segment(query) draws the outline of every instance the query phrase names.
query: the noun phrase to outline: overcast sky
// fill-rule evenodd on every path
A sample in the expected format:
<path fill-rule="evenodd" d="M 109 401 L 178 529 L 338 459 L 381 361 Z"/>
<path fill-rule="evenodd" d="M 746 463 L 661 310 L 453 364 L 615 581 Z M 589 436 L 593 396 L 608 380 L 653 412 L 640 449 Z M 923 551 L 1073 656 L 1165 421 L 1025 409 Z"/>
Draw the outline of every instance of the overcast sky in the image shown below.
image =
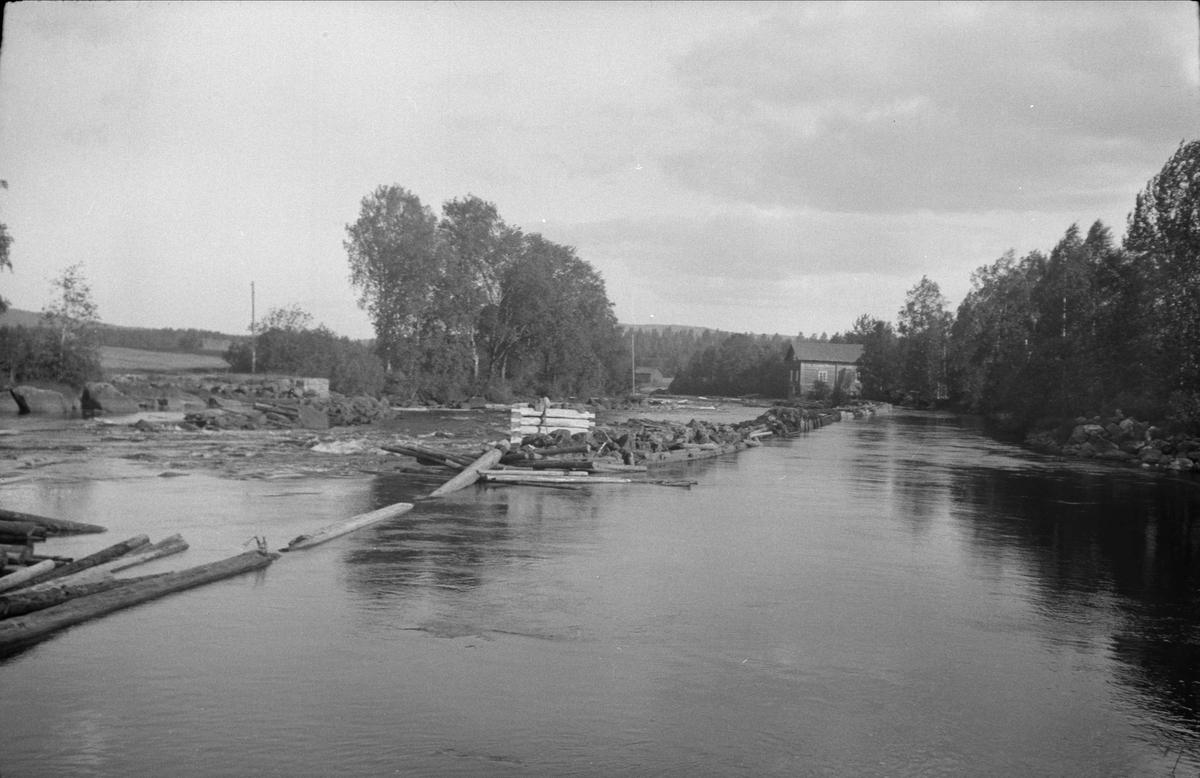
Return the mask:
<path fill-rule="evenodd" d="M 866 4 L 640 3 L 80 3 L 28 2 L 5 5 L 0 77 L 0 217 L 15 240 L 0 291 L 16 307 L 39 311 L 48 300 L 50 277 L 81 261 L 105 322 L 246 332 L 254 280 L 260 316 L 271 307 L 299 304 L 342 335 L 372 337 L 369 320 L 357 306 L 342 241 L 362 199 L 381 183 L 405 186 L 437 211 L 445 200 L 472 194 L 493 202 L 506 222 L 575 248 L 602 273 L 621 322 L 699 325 L 734 331 L 793 334 L 846 330 L 861 312 L 893 320 L 907 290 L 928 274 L 956 305 L 968 289 L 971 271 L 1004 253 L 1051 248 L 1072 222 L 1105 221 L 1120 237 L 1136 194 L 1183 140 L 1196 140 L 1200 105 L 1197 8 L 1192 3 L 870 3 Z"/>

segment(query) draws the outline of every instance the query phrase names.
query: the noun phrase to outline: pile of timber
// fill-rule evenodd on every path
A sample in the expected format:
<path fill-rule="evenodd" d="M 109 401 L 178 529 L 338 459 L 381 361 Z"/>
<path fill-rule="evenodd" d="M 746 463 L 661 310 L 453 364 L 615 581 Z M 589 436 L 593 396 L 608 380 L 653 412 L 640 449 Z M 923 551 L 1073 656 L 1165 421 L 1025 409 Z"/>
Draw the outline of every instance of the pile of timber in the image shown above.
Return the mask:
<path fill-rule="evenodd" d="M 153 544 L 146 535 L 139 535 L 76 560 L 52 557 L 0 578 L 0 650 L 18 646 L 65 627 L 181 590 L 267 566 L 278 556 L 259 549 L 213 563 L 200 565 L 181 571 L 129 578 L 118 578 L 113 574 L 150 561 L 185 551 L 189 547 L 180 535 L 175 535 Z"/>
<path fill-rule="evenodd" d="M 104 527 L 0 509 L 0 592 L 15 588 L 54 570 L 57 565 L 73 562 L 70 558 L 38 553 L 36 544 L 56 535 L 104 532 Z"/>
<path fill-rule="evenodd" d="M 565 433 L 568 437 L 580 433 L 587 434 L 595 425 L 595 414 L 590 411 L 572 408 L 566 405 L 551 403 L 548 398 L 543 398 L 538 404 L 512 405 L 510 417 L 511 426 L 510 443 L 521 444 L 526 437 L 551 435 L 555 433 Z"/>

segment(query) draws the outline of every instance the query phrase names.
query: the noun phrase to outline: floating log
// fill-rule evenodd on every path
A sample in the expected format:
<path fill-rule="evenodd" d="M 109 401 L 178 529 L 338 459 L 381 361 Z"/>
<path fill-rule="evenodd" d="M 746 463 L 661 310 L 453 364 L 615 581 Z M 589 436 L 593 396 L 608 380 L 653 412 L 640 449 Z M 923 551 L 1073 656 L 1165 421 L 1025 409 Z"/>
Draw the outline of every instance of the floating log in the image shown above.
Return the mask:
<path fill-rule="evenodd" d="M 476 482 L 480 476 L 480 471 L 490 469 L 498 463 L 502 455 L 501 450 L 492 448 L 488 450 L 460 473 L 432 492 L 426 499 L 439 497 L 451 492 L 462 489 Z"/>
<path fill-rule="evenodd" d="M 14 559 L 19 564 L 27 563 L 32 557 L 33 547 L 29 542 L 24 544 L 0 544 L 0 554 L 4 555 L 6 559 Z"/>
<path fill-rule="evenodd" d="M 644 465 L 630 465 L 608 462 L 594 461 L 593 464 L 592 472 L 645 472 L 649 469 Z"/>
<path fill-rule="evenodd" d="M 46 609 L 0 622 L 0 648 L 5 648 L 39 638 L 62 628 L 169 594 L 268 566 L 277 558 L 278 554 L 265 554 L 256 550 L 223 560 L 129 584 L 95 594 L 74 599 Z"/>
<path fill-rule="evenodd" d="M 136 551 L 93 566 L 87 569 L 55 579 L 55 583 L 60 582 L 81 583 L 91 581 L 122 570 L 167 556 L 185 551 L 189 547 L 180 534 L 176 534 L 156 543 L 139 547 Z M 39 590 L 51 586 L 52 582 L 40 581 L 29 588 L 33 590 Z"/>
<path fill-rule="evenodd" d="M 648 452 L 636 451 L 635 454 L 649 467 L 659 466 L 681 462 L 704 459 L 742 450 L 747 447 L 745 443 L 733 443 L 709 449 L 695 448 L 682 448 L 678 450 L 662 452 Z"/>
<path fill-rule="evenodd" d="M 412 503 L 398 503 L 371 512 L 359 515 L 350 519 L 325 526 L 309 534 L 301 535 L 290 541 L 287 547 L 279 549 L 286 552 L 303 549 L 312 547 L 371 524 L 401 515 L 414 508 Z"/>
<path fill-rule="evenodd" d="M 29 522 L 45 528 L 48 534 L 81 534 L 106 532 L 107 528 L 102 526 L 66 520 L 49 518 L 35 515 L 0 509 L 0 520 L 24 522 Z"/>
<path fill-rule="evenodd" d="M 26 537 L 30 537 L 40 539 L 44 539 L 47 533 L 46 529 L 32 522 L 0 519 L 0 536 L 13 537 L 17 538 Z"/>
<path fill-rule="evenodd" d="M 530 473 L 517 473 L 505 471 L 488 473 L 484 477 L 486 481 L 500 483 L 525 483 L 534 484 L 538 483 L 587 484 L 606 484 L 631 483 L 633 479 L 616 476 L 564 475 L 545 475 Z"/>
<path fill-rule="evenodd" d="M 14 617 L 55 606 L 71 599 L 87 596 L 128 584 L 160 577 L 168 573 L 162 573 L 154 575 L 127 579 L 119 579 L 109 576 L 99 580 L 78 584 L 60 583 L 40 591 L 16 591 L 0 595 L 0 619 Z"/>
<path fill-rule="evenodd" d="M 30 583 L 38 584 L 50 581 L 85 570 L 119 557 L 149 544 L 149 539 L 147 535 L 138 535 L 62 566 Z"/>
<path fill-rule="evenodd" d="M 468 458 L 464 458 L 445 452 L 421 447 L 395 444 L 380 446 L 382 450 L 415 458 L 422 464 L 431 463 L 457 470 L 461 470 L 472 461 Z M 464 463 L 461 459 L 467 459 Z"/>
<path fill-rule="evenodd" d="M 568 460 L 559 459 L 555 460 L 521 460 L 504 463 L 508 467 L 520 470 L 544 470 L 548 469 L 589 470 L 594 469 L 594 462 L 590 460 Z"/>
<path fill-rule="evenodd" d="M 43 573 L 53 570 L 56 564 L 53 560 L 46 560 L 27 567 L 19 571 L 0 578 L 0 592 L 6 591 L 15 588 L 20 584 Z"/>

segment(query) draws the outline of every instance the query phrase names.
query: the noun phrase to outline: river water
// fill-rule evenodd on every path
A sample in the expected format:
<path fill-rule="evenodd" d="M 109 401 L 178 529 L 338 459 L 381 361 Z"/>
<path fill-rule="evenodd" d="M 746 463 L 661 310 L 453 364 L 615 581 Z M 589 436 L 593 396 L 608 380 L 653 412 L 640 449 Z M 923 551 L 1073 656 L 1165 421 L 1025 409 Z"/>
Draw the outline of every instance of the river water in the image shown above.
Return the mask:
<path fill-rule="evenodd" d="M 1076 776 L 1195 775 L 1200 771 L 1198 553 L 1199 482 L 1194 478 L 1050 460 L 987 438 L 971 419 L 899 412 L 845 423 L 675 471 L 700 483 L 689 490 L 647 485 L 595 486 L 586 492 L 518 487 L 471 489 L 310 551 L 286 555 L 265 571 L 200 588 L 80 625 L 0 661 L 0 774 L 13 776 L 645 776 Z M 168 569 L 229 555 L 258 533 L 276 547 L 305 530 L 429 491 L 431 485 L 395 480 L 235 482 L 194 475 L 9 486 L 0 497 L 12 509 L 106 523 L 113 541 L 144 531 L 156 539 L 179 530 L 194 545 L 185 556 L 157 563 Z M 63 553 L 87 553 L 103 544 L 89 536 L 53 541 Z"/>

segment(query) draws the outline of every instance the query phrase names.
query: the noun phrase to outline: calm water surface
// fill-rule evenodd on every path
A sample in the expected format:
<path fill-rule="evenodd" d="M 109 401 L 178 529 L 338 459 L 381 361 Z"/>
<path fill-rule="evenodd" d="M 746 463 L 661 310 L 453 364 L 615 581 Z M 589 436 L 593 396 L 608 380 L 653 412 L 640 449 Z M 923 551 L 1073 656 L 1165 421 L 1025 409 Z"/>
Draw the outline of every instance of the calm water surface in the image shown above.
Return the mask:
<path fill-rule="evenodd" d="M 803 437 L 680 470 L 701 482 L 690 490 L 638 485 L 571 491 L 513 487 L 470 490 L 316 549 L 286 556 L 266 571 L 187 592 L 73 628 L 0 662 L 0 773 L 11 776 L 355 776 L 410 775 L 617 776 L 1115 776 L 1200 774 L 1197 680 L 1200 638 L 1195 520 L 1200 516 L 1200 479 L 1053 462 L 989 439 L 969 419 L 899 413 L 831 426 Z M 397 480 L 232 482 L 194 476 L 8 486 L 0 497 L 11 508 L 105 523 L 112 542 L 145 531 L 155 539 L 179 531 L 193 544 L 187 555 L 155 564 L 171 569 L 236 553 L 254 534 L 266 534 L 273 548 L 316 526 L 429 491 L 430 486 Z M 84 554 L 102 544 L 94 536 L 53 541 L 60 553 Z"/>

